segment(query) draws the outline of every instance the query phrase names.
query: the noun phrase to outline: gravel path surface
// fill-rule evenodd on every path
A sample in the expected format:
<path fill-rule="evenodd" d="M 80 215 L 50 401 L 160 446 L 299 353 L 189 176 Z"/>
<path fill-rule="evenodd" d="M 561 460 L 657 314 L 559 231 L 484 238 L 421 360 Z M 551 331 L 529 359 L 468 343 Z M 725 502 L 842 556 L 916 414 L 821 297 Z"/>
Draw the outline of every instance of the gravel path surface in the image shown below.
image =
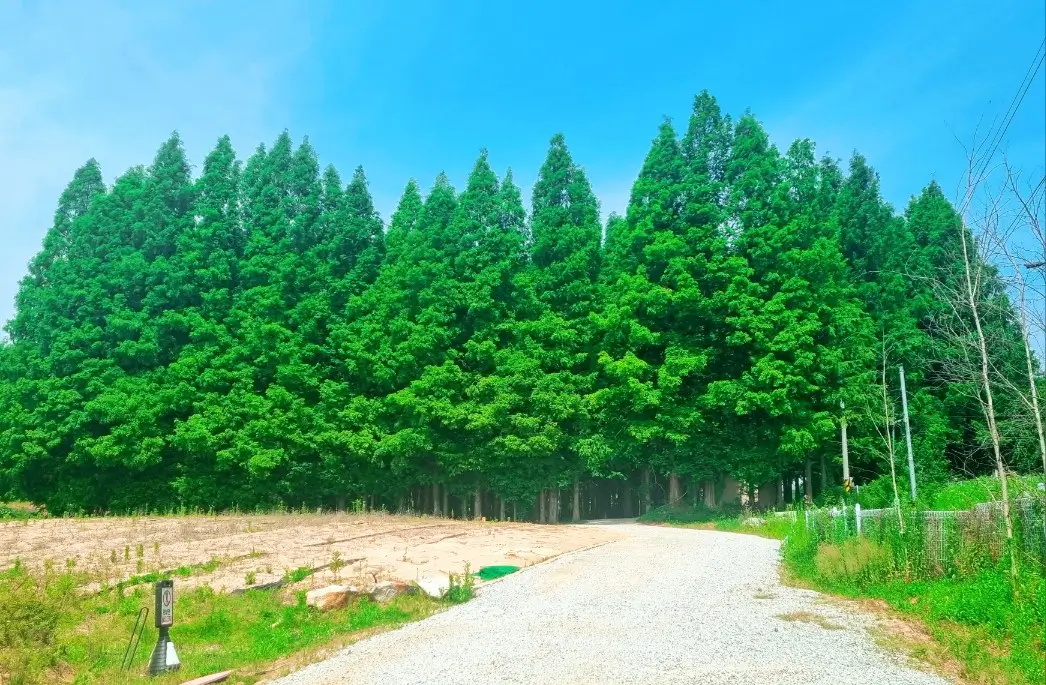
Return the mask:
<path fill-rule="evenodd" d="M 876 619 L 846 609 L 814 592 L 781 586 L 777 577 L 778 542 L 752 536 L 626 524 L 617 528 L 628 535 L 625 539 L 528 568 L 481 589 L 476 599 L 425 620 L 358 642 L 335 656 L 276 681 L 282 685 L 358 684 L 435 685 L 643 683 L 647 684 L 714 684 L 939 685 L 948 681 L 905 665 L 902 659 L 877 647 L 868 632 Z"/>

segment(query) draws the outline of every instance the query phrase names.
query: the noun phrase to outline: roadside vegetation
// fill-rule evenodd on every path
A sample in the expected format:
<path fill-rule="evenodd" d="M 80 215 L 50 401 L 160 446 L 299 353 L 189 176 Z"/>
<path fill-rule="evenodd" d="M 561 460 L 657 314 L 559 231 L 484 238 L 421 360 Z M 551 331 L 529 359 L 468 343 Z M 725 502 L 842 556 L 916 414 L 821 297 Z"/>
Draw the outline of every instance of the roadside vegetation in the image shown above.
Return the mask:
<path fill-rule="evenodd" d="M 177 591 L 175 625 L 170 632 L 183 666 L 177 672 L 151 679 L 146 675 L 149 656 L 158 636 L 151 614 L 127 670 L 120 668 L 137 615 L 142 608 L 154 609 L 153 587 L 149 584 L 111 585 L 96 591 L 86 590 L 99 580 L 91 574 L 69 566 L 59 568 L 50 563 L 36 572 L 20 564 L 0 573 L 0 683 L 7 685 L 33 685 L 46 683 L 111 684 L 143 682 L 180 683 L 191 678 L 228 669 L 237 671 L 228 683 L 253 683 L 373 632 L 423 618 L 449 605 L 471 599 L 476 581 L 468 571 L 452 577 L 450 586 L 442 599 L 434 599 L 420 592 L 401 595 L 384 604 L 363 597 L 343 608 L 323 612 L 306 605 L 306 591 L 252 590 L 237 594 L 217 592 L 206 585 Z"/>
<path fill-rule="evenodd" d="M 0 685 L 145 683 L 150 653 L 156 642 L 153 582 L 175 580 L 175 623 L 170 632 L 182 664 L 179 672 L 149 682 L 171 683 L 234 668 L 233 683 L 250 683 L 321 658 L 330 650 L 373 632 L 423 618 L 446 607 L 472 599 L 477 584 L 514 572 L 518 566 L 484 565 L 484 560 L 511 560 L 526 566 L 542 556 L 503 556 L 501 546 L 527 543 L 536 530 L 552 552 L 570 550 L 579 529 L 555 529 L 372 514 L 291 513 L 109 517 L 52 517 L 16 503 L 4 507 L 4 520 L 0 522 Z M 352 586 L 347 603 L 306 602 L 309 590 L 322 590 L 333 585 Z M 144 631 L 125 671 L 121 666 L 136 619 L 147 608 Z M 470 541 L 450 552 L 438 544 L 447 537 Z M 429 582 L 442 569 L 458 568 L 443 585 Z M 417 555 L 423 568 L 408 563 Z"/>
<path fill-rule="evenodd" d="M 854 598 L 873 598 L 885 601 L 892 609 L 921 620 L 935 639 L 946 648 L 946 654 L 961 664 L 961 675 L 972 682 L 1037 684 L 1046 682 L 1046 587 L 1041 559 L 1023 558 L 1019 573 L 1015 575 L 1004 543 L 993 547 L 968 538 L 945 544 L 957 546 L 943 564 L 927 553 L 922 528 L 912 525 L 902 534 L 895 518 L 884 518 L 881 529 L 866 537 L 842 537 L 807 529 L 801 520 L 792 526 L 783 549 L 784 566 L 792 577 L 817 589 Z"/>
<path fill-rule="evenodd" d="M 783 540 L 782 555 L 783 568 L 787 581 L 853 599 L 879 601 L 908 620 L 921 624 L 934 643 L 930 648 L 907 640 L 900 646 L 931 662 L 943 662 L 967 682 L 1006 685 L 1039 685 L 1046 682 L 1046 577 L 1040 547 L 1023 544 L 1026 535 L 1037 541 L 1042 532 L 1017 529 L 1013 543 L 1019 552 L 1011 556 L 1002 529 L 971 521 L 954 526 L 940 541 L 928 539 L 926 526 L 916 523 L 925 506 L 902 506 L 905 530 L 893 513 L 865 526 L 862 536 L 854 536 L 854 520 L 830 519 L 824 507 L 810 509 L 811 523 L 802 508 L 795 510 L 795 519 L 746 510 L 697 507 L 659 508 L 640 518 L 644 522 L 753 534 Z M 928 498 L 939 511 L 959 511 L 998 499 L 998 483 L 983 478 L 940 485 Z M 1011 497 L 1043 496 L 1038 487 L 1042 477 L 1012 478 Z M 872 499 L 870 489 L 862 488 L 861 499 L 869 506 L 883 504 Z M 1014 574 L 1013 558 L 1019 567 Z"/>
<path fill-rule="evenodd" d="M 784 539 L 792 528 L 792 522 L 790 518 L 775 517 L 771 511 L 767 514 L 740 507 L 727 507 L 720 509 L 713 509 L 701 506 L 693 507 L 678 507 L 662 506 L 638 518 L 639 522 L 662 524 L 688 528 L 714 530 L 725 532 L 747 533 L 777 539 Z"/>
<path fill-rule="evenodd" d="M 917 506 L 928 510 L 943 511 L 956 511 L 969 509 L 978 504 L 1000 501 L 1001 485 L 997 477 L 983 476 L 975 478 L 938 482 L 928 481 L 920 483 Z M 893 505 L 894 496 L 889 473 L 862 486 L 850 499 L 865 508 L 887 508 Z M 1016 498 L 1026 495 L 1037 497 L 1045 496 L 1041 485 L 1046 479 L 1043 473 L 1027 475 L 1010 475 L 1007 480 L 1009 498 Z M 839 502 L 842 494 L 841 489 L 837 489 L 824 498 L 817 503 Z M 911 502 L 906 489 L 899 489 L 900 500 L 910 507 Z"/>

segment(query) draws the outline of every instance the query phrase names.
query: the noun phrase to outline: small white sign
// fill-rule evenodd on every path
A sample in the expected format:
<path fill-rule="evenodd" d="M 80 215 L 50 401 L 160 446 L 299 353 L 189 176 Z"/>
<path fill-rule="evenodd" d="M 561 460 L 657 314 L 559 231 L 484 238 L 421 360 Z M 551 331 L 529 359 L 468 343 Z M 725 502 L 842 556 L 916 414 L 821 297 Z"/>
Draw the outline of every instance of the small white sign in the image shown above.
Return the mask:
<path fill-rule="evenodd" d="M 168 642 L 165 657 L 165 666 L 171 670 L 177 670 L 180 666 L 180 661 L 176 653 L 173 642 Z"/>
<path fill-rule="evenodd" d="M 167 626 L 173 625 L 173 587 L 161 587 L 160 625 Z"/>

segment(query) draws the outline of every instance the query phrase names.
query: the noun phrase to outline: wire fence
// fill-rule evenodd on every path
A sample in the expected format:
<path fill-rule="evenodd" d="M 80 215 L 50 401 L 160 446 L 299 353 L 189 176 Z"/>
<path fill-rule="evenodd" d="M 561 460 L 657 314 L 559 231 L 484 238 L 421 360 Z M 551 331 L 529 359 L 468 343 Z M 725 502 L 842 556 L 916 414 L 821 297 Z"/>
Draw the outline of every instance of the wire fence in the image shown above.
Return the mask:
<path fill-rule="evenodd" d="M 1002 502 L 997 501 L 977 505 L 970 510 L 950 511 L 879 509 L 862 509 L 859 505 L 791 512 L 796 521 L 802 515 L 806 527 L 821 540 L 835 542 L 858 536 L 882 543 L 904 555 L 904 564 L 921 566 L 924 572 L 932 576 L 968 571 L 998 563 L 1007 553 L 1007 537 Z M 1046 496 L 1024 495 L 1013 500 L 1010 507 L 1013 526 L 1013 544 L 1022 565 L 1030 564 L 1046 571 Z"/>

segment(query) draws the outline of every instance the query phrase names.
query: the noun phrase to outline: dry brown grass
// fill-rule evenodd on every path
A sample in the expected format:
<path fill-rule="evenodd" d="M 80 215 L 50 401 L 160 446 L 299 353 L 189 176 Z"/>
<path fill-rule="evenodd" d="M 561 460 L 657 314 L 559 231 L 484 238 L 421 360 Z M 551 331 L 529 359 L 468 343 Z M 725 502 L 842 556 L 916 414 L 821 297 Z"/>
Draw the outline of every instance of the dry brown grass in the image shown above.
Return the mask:
<path fill-rule="evenodd" d="M 889 551 L 865 537 L 850 538 L 839 545 L 823 543 L 818 547 L 814 561 L 819 577 L 831 582 L 853 579 L 876 574 L 889 562 Z"/>
<path fill-rule="evenodd" d="M 833 623 L 823 615 L 804 610 L 775 615 L 778 619 L 789 622 L 802 622 L 814 624 L 826 630 L 844 630 L 843 626 Z"/>

